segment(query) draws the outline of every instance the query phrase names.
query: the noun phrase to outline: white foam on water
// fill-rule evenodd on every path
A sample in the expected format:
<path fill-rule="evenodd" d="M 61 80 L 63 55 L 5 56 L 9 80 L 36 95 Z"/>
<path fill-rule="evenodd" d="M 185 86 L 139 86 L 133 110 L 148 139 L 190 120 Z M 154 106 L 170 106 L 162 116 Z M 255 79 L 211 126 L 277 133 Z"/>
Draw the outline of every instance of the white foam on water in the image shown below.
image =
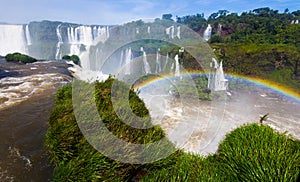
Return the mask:
<path fill-rule="evenodd" d="M 75 62 L 72 61 L 68 61 L 65 63 L 72 65 L 72 67 L 69 67 L 68 70 L 72 72 L 74 77 L 81 80 L 89 82 L 93 82 L 97 80 L 99 81 L 103 81 L 107 79 L 110 76 L 105 74 L 104 74 L 100 71 L 94 71 L 86 69 L 83 68 L 73 63 Z"/>
<path fill-rule="evenodd" d="M 9 175 L 7 170 L 1 168 L 1 165 L 0 167 L 0 181 L 2 181 L 13 182 L 15 178 L 16 177 Z"/>
<path fill-rule="evenodd" d="M 8 77 L 1 79 L 0 86 L 1 87 L 0 94 L 0 109 L 6 108 L 7 107 L 24 101 L 28 99 L 34 95 L 42 92 L 50 88 L 56 88 L 57 85 L 63 84 L 71 80 L 68 76 L 63 76 L 59 74 L 50 73 L 48 74 L 38 74 L 29 76 L 19 77 Z"/>
<path fill-rule="evenodd" d="M 10 157 L 14 158 L 15 159 L 20 159 L 24 162 L 27 169 L 31 168 L 32 166 L 31 160 L 27 157 L 23 155 L 21 155 L 20 150 L 18 148 L 14 147 L 11 147 L 10 145 L 9 149 L 9 153 Z"/>

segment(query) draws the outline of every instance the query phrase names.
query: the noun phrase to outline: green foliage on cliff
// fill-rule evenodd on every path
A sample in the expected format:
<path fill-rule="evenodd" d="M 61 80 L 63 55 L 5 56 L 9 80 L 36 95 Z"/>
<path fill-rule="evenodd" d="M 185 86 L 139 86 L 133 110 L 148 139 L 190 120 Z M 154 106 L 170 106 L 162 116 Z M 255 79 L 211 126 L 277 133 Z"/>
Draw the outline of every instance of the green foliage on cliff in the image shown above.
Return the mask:
<path fill-rule="evenodd" d="M 6 61 L 12 61 L 24 63 L 32 63 L 37 61 L 36 59 L 27 55 L 19 53 L 13 53 L 11 54 L 7 54 L 5 57 Z"/>
<path fill-rule="evenodd" d="M 207 26 L 207 24 L 211 24 L 212 28 L 212 37 L 208 42 L 215 51 L 219 60 L 223 60 L 223 65 L 226 72 L 256 77 L 271 80 L 278 83 L 299 91 L 300 85 L 299 67 L 300 61 L 300 24 L 294 24 L 295 20 L 300 20 L 299 11 L 295 11 L 290 13 L 287 10 L 280 14 L 278 10 L 274 10 L 267 8 L 258 8 L 248 12 L 244 12 L 240 15 L 233 13 L 230 14 L 226 11 L 219 11 L 213 14 L 207 20 L 199 14 L 195 15 L 190 15 L 182 17 L 177 17 L 177 22 L 185 24 L 194 30 L 202 34 Z M 222 24 L 222 31 L 218 28 Z"/>
<path fill-rule="evenodd" d="M 224 71 L 236 74 L 262 78 L 263 79 L 267 79 L 286 86 L 295 90 L 299 92 L 300 84 L 300 53 L 295 46 L 291 45 L 281 44 L 243 44 L 230 43 L 226 44 L 214 44 L 211 46 L 215 49 L 215 53 L 219 59 L 223 61 Z"/>

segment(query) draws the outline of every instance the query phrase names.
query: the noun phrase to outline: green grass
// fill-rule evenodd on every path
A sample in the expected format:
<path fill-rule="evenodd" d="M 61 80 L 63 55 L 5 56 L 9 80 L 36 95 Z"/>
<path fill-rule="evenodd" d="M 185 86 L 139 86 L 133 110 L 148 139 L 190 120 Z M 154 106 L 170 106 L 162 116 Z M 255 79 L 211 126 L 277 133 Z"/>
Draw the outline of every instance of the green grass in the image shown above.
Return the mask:
<path fill-rule="evenodd" d="M 299 142 L 284 134 L 277 134 L 271 127 L 257 124 L 252 124 L 250 125 L 241 127 L 235 130 L 226 136 L 226 139 L 220 144 L 218 157 L 221 164 L 220 170 L 225 179 L 230 181 L 234 180 L 245 181 L 295 181 L 300 168 L 300 144 Z"/>
<path fill-rule="evenodd" d="M 152 163 L 142 164 L 127 164 L 116 161 L 105 156 L 93 148 L 86 140 L 80 131 L 75 118 L 72 105 L 72 85 L 67 85 L 58 90 L 55 101 L 57 105 L 52 111 L 45 143 L 51 160 L 56 166 L 52 181 L 130 181 L 134 180 L 145 181 L 295 181 L 299 173 L 300 165 L 300 142 L 285 134 L 279 134 L 268 126 L 261 125 L 256 123 L 242 126 L 227 134 L 225 139 L 220 143 L 218 152 L 205 157 L 193 154 L 183 153 L 180 149 L 168 157 Z M 100 116 L 108 129 L 118 137 L 125 141 L 133 143 L 150 143 L 161 139 L 165 134 L 159 127 L 155 127 L 143 130 L 134 128 L 122 123 L 114 111 L 123 107 L 122 102 L 116 103 L 121 107 L 113 108 L 111 101 L 111 87 L 114 82 L 120 88 L 128 88 L 123 83 L 110 78 L 102 83 L 98 81 L 95 85 L 95 93 L 96 103 Z M 134 113 L 145 119 L 140 121 L 149 122 L 149 113 L 144 104 L 133 91 L 129 91 L 129 104 Z M 121 93 L 125 90 L 120 89 L 114 96 L 120 99 Z M 124 110 L 125 117 L 130 120 L 131 116 L 127 114 L 128 110 Z"/>

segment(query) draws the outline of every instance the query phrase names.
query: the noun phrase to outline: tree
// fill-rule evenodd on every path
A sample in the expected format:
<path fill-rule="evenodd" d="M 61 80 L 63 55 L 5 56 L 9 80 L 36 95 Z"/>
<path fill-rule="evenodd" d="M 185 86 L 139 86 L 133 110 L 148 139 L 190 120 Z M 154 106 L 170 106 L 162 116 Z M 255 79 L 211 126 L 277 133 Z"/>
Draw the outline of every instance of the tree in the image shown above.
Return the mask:
<path fill-rule="evenodd" d="M 163 14 L 162 17 L 163 20 L 172 20 L 172 14 Z"/>
<path fill-rule="evenodd" d="M 64 60 L 71 60 L 75 63 L 74 64 L 80 65 L 78 66 L 81 66 L 80 59 L 77 55 L 73 55 L 69 56 L 70 55 L 65 55 L 61 58 Z"/>
<path fill-rule="evenodd" d="M 78 56 L 76 55 L 72 55 L 71 58 L 72 61 L 76 64 L 80 66 L 81 66 L 80 60 Z"/>
<path fill-rule="evenodd" d="M 293 15 L 296 16 L 300 16 L 300 10 L 299 10 L 292 12 Z"/>
<path fill-rule="evenodd" d="M 61 58 L 64 60 L 71 60 L 71 56 L 67 55 L 65 55 Z"/>
<path fill-rule="evenodd" d="M 284 14 L 286 14 L 290 11 L 289 10 L 287 7 L 284 11 Z"/>

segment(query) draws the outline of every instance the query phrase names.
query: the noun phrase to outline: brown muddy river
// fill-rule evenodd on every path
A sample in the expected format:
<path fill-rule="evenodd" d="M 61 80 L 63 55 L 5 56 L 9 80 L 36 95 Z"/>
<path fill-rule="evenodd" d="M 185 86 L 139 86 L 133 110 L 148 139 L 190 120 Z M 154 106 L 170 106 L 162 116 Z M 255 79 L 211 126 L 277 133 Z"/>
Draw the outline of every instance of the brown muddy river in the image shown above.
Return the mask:
<path fill-rule="evenodd" d="M 0 120 L 0 181 L 50 181 L 51 179 L 54 167 L 50 163 L 44 147 L 44 137 L 47 130 L 47 123 L 51 110 L 54 105 L 54 98 L 55 92 L 59 86 L 67 83 L 71 81 L 71 77 L 66 69 L 67 65 L 62 63 L 52 62 L 44 62 L 22 65 L 24 64 L 7 63 L 1 59 L 0 64 Z"/>

